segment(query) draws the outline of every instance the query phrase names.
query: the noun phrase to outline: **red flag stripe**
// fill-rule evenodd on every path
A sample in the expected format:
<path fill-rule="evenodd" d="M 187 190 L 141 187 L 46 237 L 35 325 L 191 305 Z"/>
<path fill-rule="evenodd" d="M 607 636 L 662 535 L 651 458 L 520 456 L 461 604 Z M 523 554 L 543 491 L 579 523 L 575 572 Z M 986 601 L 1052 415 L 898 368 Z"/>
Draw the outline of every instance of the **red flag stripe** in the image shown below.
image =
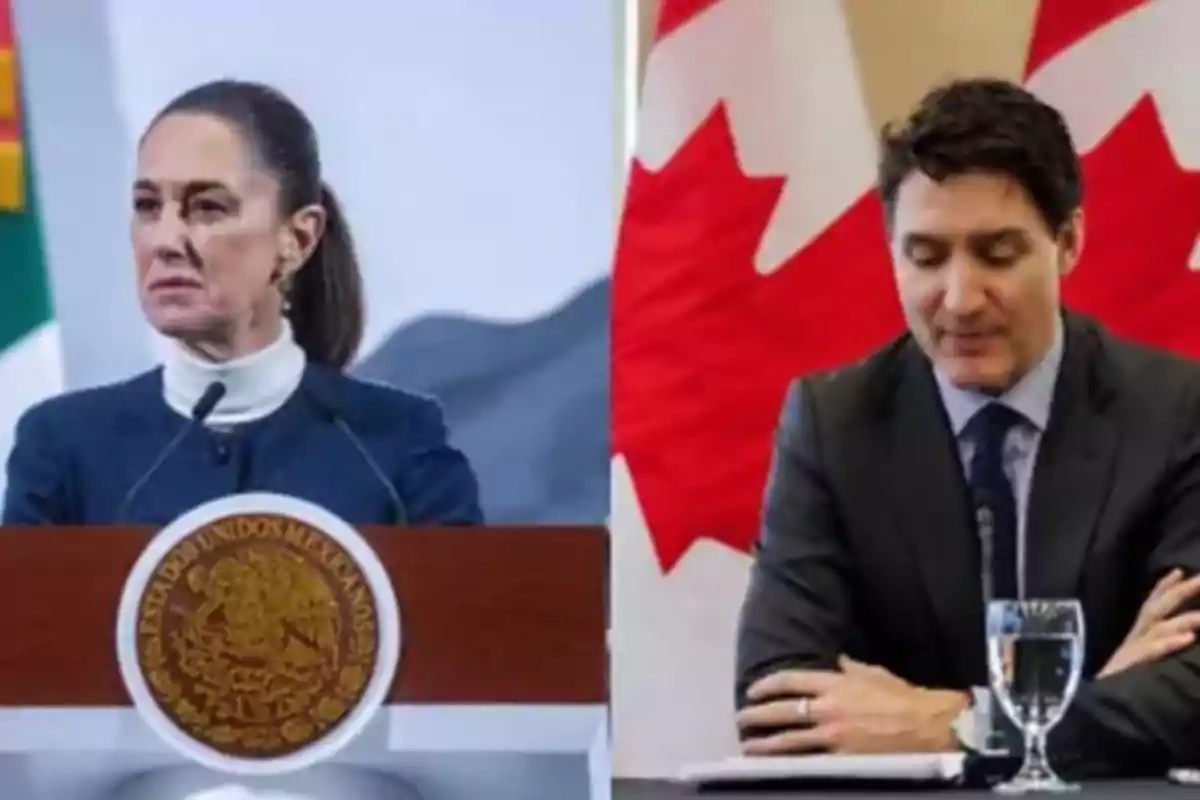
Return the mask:
<path fill-rule="evenodd" d="M 0 48 L 8 48 L 12 46 L 14 42 L 14 36 L 11 6 L 12 0 L 0 0 Z"/>

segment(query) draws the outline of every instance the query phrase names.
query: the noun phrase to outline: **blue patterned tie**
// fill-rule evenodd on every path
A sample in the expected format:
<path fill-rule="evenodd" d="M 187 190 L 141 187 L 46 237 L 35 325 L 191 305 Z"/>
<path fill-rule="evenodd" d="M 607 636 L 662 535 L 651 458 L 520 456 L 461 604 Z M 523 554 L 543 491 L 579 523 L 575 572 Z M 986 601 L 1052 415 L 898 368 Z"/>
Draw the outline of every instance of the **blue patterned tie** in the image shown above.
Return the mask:
<path fill-rule="evenodd" d="M 998 403 L 991 403 L 979 411 L 968 424 L 966 432 L 975 445 L 968 471 L 968 481 L 975 499 L 988 507 L 994 520 L 991 566 L 993 590 L 995 599 L 1017 598 L 1018 581 L 1017 506 L 1011 482 L 1004 468 L 1004 445 L 1008 432 L 1025 418 L 1020 413 Z"/>

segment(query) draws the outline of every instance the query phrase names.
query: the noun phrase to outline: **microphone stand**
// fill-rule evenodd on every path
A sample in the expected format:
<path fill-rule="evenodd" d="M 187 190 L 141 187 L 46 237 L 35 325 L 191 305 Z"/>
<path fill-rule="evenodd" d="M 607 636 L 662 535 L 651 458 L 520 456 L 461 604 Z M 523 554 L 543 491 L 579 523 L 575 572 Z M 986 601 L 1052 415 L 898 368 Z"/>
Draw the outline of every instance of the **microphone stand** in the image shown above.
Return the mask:
<path fill-rule="evenodd" d="M 980 541 L 981 563 L 981 586 L 983 606 L 986 614 L 988 607 L 994 598 L 994 579 L 993 572 L 994 550 L 994 517 L 991 508 L 985 503 L 978 503 L 976 508 L 975 516 L 977 533 Z"/>
<path fill-rule="evenodd" d="M 983 732 L 982 746 L 984 754 L 992 756 L 1010 756 L 1013 752 L 1013 737 L 1016 732 L 1015 726 L 1010 725 L 991 689 L 989 684 L 987 689 L 978 688 L 971 691 L 976 723 Z M 994 513 L 986 501 L 979 501 L 975 507 L 975 517 L 976 529 L 980 544 L 981 564 L 981 596 L 984 612 L 985 642 L 986 646 L 988 608 L 995 598 L 994 579 L 994 544 L 995 526 Z"/>

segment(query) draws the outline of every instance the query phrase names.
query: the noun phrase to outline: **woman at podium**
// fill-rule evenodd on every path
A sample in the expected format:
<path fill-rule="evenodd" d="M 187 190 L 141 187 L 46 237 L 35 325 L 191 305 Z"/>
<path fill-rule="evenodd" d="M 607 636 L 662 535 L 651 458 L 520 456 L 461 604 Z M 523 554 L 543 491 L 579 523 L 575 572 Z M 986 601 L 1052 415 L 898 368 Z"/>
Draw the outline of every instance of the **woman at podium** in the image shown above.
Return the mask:
<path fill-rule="evenodd" d="M 354 379 L 343 372 L 361 341 L 363 318 L 360 274 L 346 220 L 322 176 L 316 133 L 303 111 L 277 90 L 248 82 L 219 81 L 196 87 L 175 99 L 155 117 L 140 141 L 132 197 L 132 241 L 141 306 L 149 323 L 171 342 L 163 365 L 117 384 L 61 395 L 29 409 L 19 420 L 8 461 L 4 524 L 164 524 L 202 502 L 233 493 L 264 490 L 316 502 L 353 524 L 481 524 L 476 477 L 463 454 L 451 446 L 439 406 L 425 397 Z"/>

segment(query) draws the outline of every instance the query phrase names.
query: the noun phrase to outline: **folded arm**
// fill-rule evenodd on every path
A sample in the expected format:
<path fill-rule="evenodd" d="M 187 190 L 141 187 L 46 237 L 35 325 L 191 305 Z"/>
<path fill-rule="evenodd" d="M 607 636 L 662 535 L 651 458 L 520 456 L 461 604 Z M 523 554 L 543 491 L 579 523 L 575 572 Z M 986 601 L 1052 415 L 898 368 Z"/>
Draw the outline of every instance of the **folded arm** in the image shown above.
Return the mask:
<path fill-rule="evenodd" d="M 767 490 L 762 530 L 739 629 L 736 699 L 739 710 L 737 724 L 745 753 L 768 754 L 816 751 L 866 753 L 948 749 L 954 746 L 950 724 L 968 700 L 958 692 L 930 690 L 911 685 L 880 668 L 856 663 L 845 656 L 862 651 L 853 601 L 853 559 L 846 541 L 846 533 L 826 477 L 819 426 L 809 387 L 802 381 L 790 386 L 779 424 Z"/>
<path fill-rule="evenodd" d="M 777 430 L 772 463 L 767 484 L 762 527 L 738 631 L 736 700 L 739 708 L 746 704 L 745 692 L 758 678 L 785 668 L 832 670 L 851 644 L 854 628 L 851 586 L 852 561 L 844 540 L 844 531 L 824 476 L 820 443 L 810 390 L 801 379 L 790 385 Z"/>
<path fill-rule="evenodd" d="M 1086 777 L 1144 772 L 1159 775 L 1168 767 L 1200 764 L 1200 646 L 1192 645 L 1157 661 L 1144 662 L 1082 686 L 1066 716 L 1050 735 L 1050 754 L 1065 774 Z M 1157 543 L 1147 563 L 1147 585 L 1176 567 L 1188 574 L 1200 573 L 1200 403 L 1194 403 L 1178 437 L 1179 446 L 1171 461 L 1159 496 L 1161 525 Z"/>

